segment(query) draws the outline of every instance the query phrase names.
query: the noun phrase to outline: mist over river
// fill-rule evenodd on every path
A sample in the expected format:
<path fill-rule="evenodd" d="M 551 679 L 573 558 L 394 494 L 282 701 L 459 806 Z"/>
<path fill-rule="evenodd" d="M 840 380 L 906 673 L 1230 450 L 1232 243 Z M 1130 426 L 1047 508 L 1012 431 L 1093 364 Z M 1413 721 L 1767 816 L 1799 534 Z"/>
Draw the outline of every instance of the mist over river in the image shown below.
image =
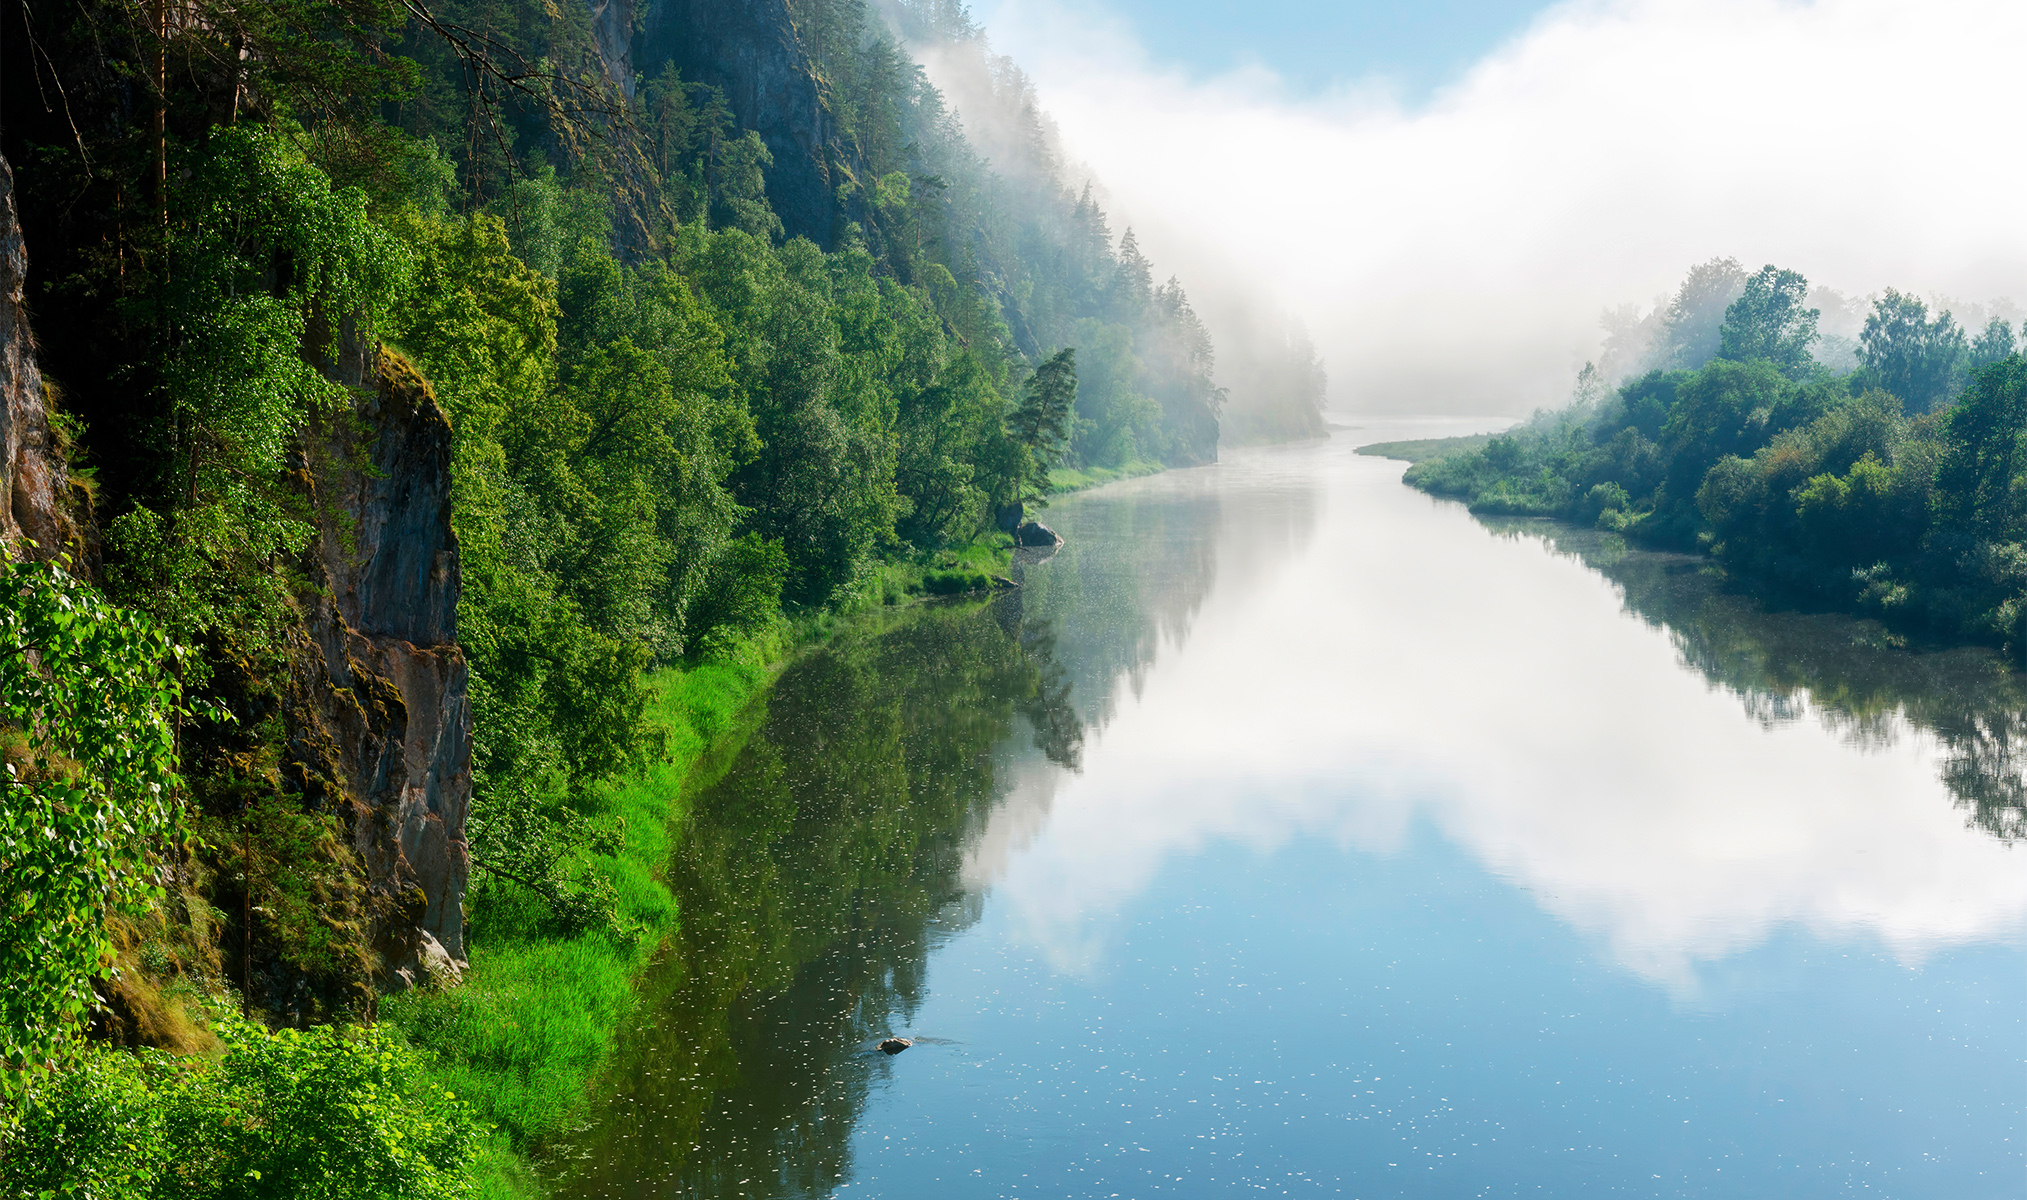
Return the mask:
<path fill-rule="evenodd" d="M 550 1155 L 562 1194 L 581 1197 L 1225 1197 L 1242 1195 L 2015 1198 L 2027 1194 L 2027 821 L 2027 685 L 1988 650 L 1911 650 L 1878 626 L 1838 616 L 1761 610 L 1695 559 L 1633 550 L 1612 535 L 1531 521 L 1485 521 L 1399 484 L 1403 463 L 1355 455 L 1358 443 L 1463 432 L 1453 425 L 1366 422 L 1323 443 L 1254 451 L 1060 500 L 1045 516 L 1068 540 L 1057 554 L 1017 564 L 1022 587 L 991 600 L 897 610 L 798 659 L 701 785 L 672 875 L 684 913 L 580 1135 Z M 874 1049 L 891 1032 L 917 1041 L 893 1058 Z"/>

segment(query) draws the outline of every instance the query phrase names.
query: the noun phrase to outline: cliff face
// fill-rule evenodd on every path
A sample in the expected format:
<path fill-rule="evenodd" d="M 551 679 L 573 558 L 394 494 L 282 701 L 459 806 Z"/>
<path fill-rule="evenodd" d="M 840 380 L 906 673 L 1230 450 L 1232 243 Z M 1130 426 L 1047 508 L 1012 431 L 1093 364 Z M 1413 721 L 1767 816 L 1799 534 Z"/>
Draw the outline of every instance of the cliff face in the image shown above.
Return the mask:
<path fill-rule="evenodd" d="M 292 781 L 310 803 L 331 804 L 349 822 L 353 846 L 367 870 L 374 946 L 385 964 L 383 983 L 398 987 L 461 971 L 465 958 L 462 903 L 469 871 L 464 837 L 471 790 L 471 728 L 465 658 L 455 639 L 460 576 L 457 542 L 450 523 L 451 428 L 426 382 L 398 356 L 354 345 L 331 373 L 352 387 L 356 408 L 312 430 L 300 483 L 310 496 L 320 536 L 305 564 L 312 590 L 302 598 L 309 647 L 298 657 L 290 695 L 289 754 Z"/>
<path fill-rule="evenodd" d="M 68 472 L 50 424 L 43 382 L 24 303 L 27 257 L 16 208 L 13 173 L 5 158 L 0 156 L 0 541 L 11 554 L 43 559 L 67 552 L 83 571 L 84 546 L 77 523 L 65 502 L 71 499 Z"/>
<path fill-rule="evenodd" d="M 765 178 L 767 197 L 789 236 L 802 236 L 830 249 L 843 215 L 836 190 L 851 180 L 845 165 L 849 159 L 785 0 L 604 0 L 593 7 L 599 21 L 617 21 L 616 8 L 626 4 L 628 22 L 638 30 L 630 46 L 630 71 L 651 77 L 672 61 L 685 79 L 722 89 L 743 126 L 758 133 L 774 158 Z"/>

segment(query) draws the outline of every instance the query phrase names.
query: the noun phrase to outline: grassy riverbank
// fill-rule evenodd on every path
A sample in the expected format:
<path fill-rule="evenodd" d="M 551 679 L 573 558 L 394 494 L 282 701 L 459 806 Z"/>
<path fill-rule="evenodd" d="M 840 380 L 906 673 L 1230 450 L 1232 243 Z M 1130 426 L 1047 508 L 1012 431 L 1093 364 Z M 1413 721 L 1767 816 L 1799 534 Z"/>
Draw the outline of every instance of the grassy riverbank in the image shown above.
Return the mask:
<path fill-rule="evenodd" d="M 620 930 L 598 929 L 563 937 L 546 927 L 543 903 L 514 884 L 477 877 L 470 895 L 472 942 L 469 970 L 461 986 L 417 991 L 385 1000 L 381 1019 L 435 1056 L 438 1081 L 477 1106 L 494 1131 L 479 1164 L 479 1197 L 526 1197 L 540 1194 L 523 1154 L 562 1131 L 610 1049 L 616 1031 L 634 1002 L 634 980 L 679 919 L 677 905 L 662 876 L 679 832 L 690 778 L 713 745 L 736 739 L 742 715 L 753 711 L 774 674 L 766 660 L 781 657 L 777 646 L 753 646 L 745 661 L 708 662 L 689 669 L 667 669 L 655 675 L 653 717 L 667 732 L 667 756 L 640 777 L 597 791 L 587 800 L 587 817 L 620 816 L 626 832 L 616 854 L 588 857 L 574 868 L 599 871 L 612 880 L 619 897 Z"/>
<path fill-rule="evenodd" d="M 1413 464 L 1454 455 L 1482 450 L 1496 435 L 1488 433 L 1462 436 L 1374 443 L 1358 447 L 1357 454 L 1401 460 Z"/>
<path fill-rule="evenodd" d="M 1169 468 L 1160 463 L 1132 459 L 1115 467 L 1089 466 L 1078 468 L 1058 466 L 1049 471 L 1052 494 L 1059 495 L 1092 489 L 1114 481 L 1159 473 Z"/>
<path fill-rule="evenodd" d="M 618 927 L 564 935 L 552 927 L 545 903 L 518 885 L 476 874 L 468 900 L 471 924 L 470 967 L 461 985 L 392 996 L 381 1004 L 381 1021 L 434 1056 L 436 1081 L 475 1105 L 493 1130 L 478 1165 L 478 1196 L 486 1200 L 517 1200 L 542 1194 L 528 1155 L 567 1129 L 638 999 L 635 982 L 682 917 L 663 873 L 677 845 L 690 797 L 713 780 L 766 712 L 760 700 L 787 659 L 878 608 L 900 605 L 921 597 L 987 589 L 1010 568 L 1011 540 L 1000 534 L 988 540 L 886 562 L 859 606 L 811 614 L 764 641 L 746 643 L 733 658 L 660 671 L 650 681 L 655 697 L 650 717 L 666 734 L 666 756 L 638 777 L 591 792 L 579 812 L 594 822 L 618 819 L 626 830 L 615 854 L 586 854 L 570 869 L 610 878 L 618 895 Z"/>

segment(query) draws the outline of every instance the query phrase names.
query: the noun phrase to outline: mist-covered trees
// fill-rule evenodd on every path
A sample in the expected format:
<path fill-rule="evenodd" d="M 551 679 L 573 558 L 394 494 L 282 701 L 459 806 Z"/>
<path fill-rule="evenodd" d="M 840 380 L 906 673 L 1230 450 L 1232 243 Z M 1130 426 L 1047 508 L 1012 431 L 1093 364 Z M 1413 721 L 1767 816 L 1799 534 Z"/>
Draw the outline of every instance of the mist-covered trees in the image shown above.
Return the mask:
<path fill-rule="evenodd" d="M 1910 413 L 1926 412 L 1960 388 L 1971 349 L 1964 332 L 1949 312 L 1938 313 L 1932 320 L 1924 301 L 1889 288 L 1877 301 L 1861 335 L 1861 359 L 1881 388 L 1900 398 Z M 1991 339 L 1985 346 L 1995 348 Z M 1988 340 L 1997 331 L 1988 331 Z"/>
<path fill-rule="evenodd" d="M 1768 265 L 1747 279 L 1740 296 L 1727 307 L 1719 335 L 1718 356 L 1735 361 L 1766 361 L 1791 377 L 1803 377 L 1812 371 L 1811 345 L 1817 340 L 1818 310 L 1805 307 L 1808 282 L 1800 273 Z"/>

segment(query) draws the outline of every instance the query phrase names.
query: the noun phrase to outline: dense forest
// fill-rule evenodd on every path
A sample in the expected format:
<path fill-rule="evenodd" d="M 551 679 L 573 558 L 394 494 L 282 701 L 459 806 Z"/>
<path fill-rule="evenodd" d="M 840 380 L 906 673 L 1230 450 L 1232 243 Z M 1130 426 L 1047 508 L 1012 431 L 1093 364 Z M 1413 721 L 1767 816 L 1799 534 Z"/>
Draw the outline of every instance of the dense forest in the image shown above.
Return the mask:
<path fill-rule="evenodd" d="M 737 3 L 346 0 L 95 0 L 54 8 L 11 1 L 0 10 L 0 261 L 10 499 L 5 661 L 8 925 L 0 1179 L 10 1195 L 294 1196 L 430 1196 L 525 1189 L 516 1155 L 559 1122 L 601 1052 L 632 972 L 676 919 L 663 883 L 669 794 L 628 789 L 724 731 L 767 660 L 839 612 L 987 583 L 995 556 L 1070 469 L 1088 477 L 1214 462 L 1228 404 L 1252 439 L 1320 433 L 1323 369 L 1298 328 L 1268 319 L 1244 334 L 1231 390 L 1181 282 L 1161 276 L 1064 157 L 1031 85 L 950 0 L 871 10 L 859 0 Z M 518 1000 L 570 1018 L 485 1062 L 441 1036 L 461 1010 Z M 931 50 L 951 75 L 948 97 L 919 64 Z"/>
<path fill-rule="evenodd" d="M 1720 259 L 1695 267 L 1673 298 L 1642 320 L 1612 320 L 1604 367 L 1586 364 L 1569 407 L 1543 412 L 1475 449 L 1414 464 L 1405 479 L 1429 492 L 1466 499 L 1477 512 L 1554 516 L 1618 531 L 1652 545 L 1711 553 L 1739 576 L 1777 593 L 1875 614 L 1898 626 L 2011 646 L 2016 658 L 2027 657 L 2027 490 L 2022 478 L 2021 436 L 2027 429 L 2027 368 L 2009 320 L 1994 314 L 1974 331 L 1917 297 L 1888 288 L 1873 300 L 1850 346 L 1824 346 L 1819 308 L 1804 276 L 1770 265 L 1749 274 L 1734 260 Z"/>

